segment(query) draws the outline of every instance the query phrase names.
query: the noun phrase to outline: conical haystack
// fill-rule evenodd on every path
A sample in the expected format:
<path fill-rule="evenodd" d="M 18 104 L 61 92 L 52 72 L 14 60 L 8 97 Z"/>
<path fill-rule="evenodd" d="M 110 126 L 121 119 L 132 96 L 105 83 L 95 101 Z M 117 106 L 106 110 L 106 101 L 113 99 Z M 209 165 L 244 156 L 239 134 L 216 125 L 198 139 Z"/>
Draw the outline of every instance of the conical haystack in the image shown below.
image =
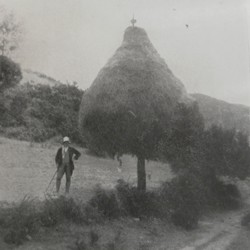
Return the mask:
<path fill-rule="evenodd" d="M 146 33 L 142 28 L 134 27 L 128 27 L 125 32 L 122 45 L 99 73 L 91 86 L 85 93 L 82 101 L 81 110 L 81 119 L 91 110 L 99 108 L 103 110 L 113 112 L 121 107 L 132 111 L 136 114 L 140 113 L 142 117 L 156 117 L 165 113 L 169 113 L 177 102 L 187 102 L 189 98 L 183 85 L 172 73 L 165 62 L 160 56 L 150 41 Z"/>

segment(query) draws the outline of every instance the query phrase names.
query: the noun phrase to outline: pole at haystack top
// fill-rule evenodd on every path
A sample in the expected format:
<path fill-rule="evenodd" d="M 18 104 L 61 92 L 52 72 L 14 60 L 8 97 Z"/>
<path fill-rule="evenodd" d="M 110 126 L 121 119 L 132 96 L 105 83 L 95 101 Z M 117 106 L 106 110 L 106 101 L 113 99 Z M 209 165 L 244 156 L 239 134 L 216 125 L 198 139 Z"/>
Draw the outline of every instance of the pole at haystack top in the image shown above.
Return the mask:
<path fill-rule="evenodd" d="M 133 27 L 136 25 L 134 24 L 138 21 L 134 18 L 134 16 L 133 14 L 133 19 L 131 21 Z"/>

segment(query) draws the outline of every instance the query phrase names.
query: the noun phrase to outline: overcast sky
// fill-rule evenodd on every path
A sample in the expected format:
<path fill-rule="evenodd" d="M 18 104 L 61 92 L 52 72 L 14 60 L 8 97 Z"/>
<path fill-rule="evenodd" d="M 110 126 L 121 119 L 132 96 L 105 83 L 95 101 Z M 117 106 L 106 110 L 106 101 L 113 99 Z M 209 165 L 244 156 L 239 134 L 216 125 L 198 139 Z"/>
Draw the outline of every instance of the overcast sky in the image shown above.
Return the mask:
<path fill-rule="evenodd" d="M 120 45 L 123 37 L 124 30 L 130 25 L 130 21 L 134 12 L 137 21 L 137 25 L 145 29 L 152 43 L 174 73 L 183 83 L 190 93 L 196 92 L 206 94 L 230 102 L 250 105 L 250 3 L 246 0 L 112 0 L 0 0 L 0 5 L 4 6 L 9 10 L 13 10 L 17 17 L 23 21 L 25 33 L 17 58 L 23 68 L 27 68 L 44 73 L 58 80 L 71 82 L 76 81 L 82 89 L 88 88 L 91 84 L 99 71 Z"/>

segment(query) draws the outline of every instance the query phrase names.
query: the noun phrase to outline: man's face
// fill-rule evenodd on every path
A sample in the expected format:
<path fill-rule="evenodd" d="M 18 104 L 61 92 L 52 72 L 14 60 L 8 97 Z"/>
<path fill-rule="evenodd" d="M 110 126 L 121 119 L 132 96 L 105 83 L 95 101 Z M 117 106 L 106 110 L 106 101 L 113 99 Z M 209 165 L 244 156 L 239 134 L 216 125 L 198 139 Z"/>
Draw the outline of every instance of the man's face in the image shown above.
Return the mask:
<path fill-rule="evenodd" d="M 65 142 L 63 143 L 64 147 L 68 147 L 69 146 L 69 142 Z"/>

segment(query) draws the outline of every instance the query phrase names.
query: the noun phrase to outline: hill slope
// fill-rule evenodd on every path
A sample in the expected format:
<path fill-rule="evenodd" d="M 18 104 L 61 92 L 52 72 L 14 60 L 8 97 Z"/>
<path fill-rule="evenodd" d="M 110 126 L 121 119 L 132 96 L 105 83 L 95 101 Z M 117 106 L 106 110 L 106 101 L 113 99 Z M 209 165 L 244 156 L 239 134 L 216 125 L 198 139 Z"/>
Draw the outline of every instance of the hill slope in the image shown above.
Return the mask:
<path fill-rule="evenodd" d="M 53 86 L 57 84 L 61 84 L 61 82 L 54 79 L 53 78 L 46 75 L 42 73 L 33 71 L 29 69 L 23 69 L 22 71 L 22 75 L 23 77 L 21 81 L 21 84 L 27 83 L 34 84 L 45 84 L 51 86 Z"/>
<path fill-rule="evenodd" d="M 191 96 L 197 101 L 201 112 L 204 118 L 206 127 L 210 127 L 212 125 L 217 125 L 221 126 L 226 129 L 235 128 L 246 133 L 250 135 L 250 107 L 238 104 L 233 104 L 220 100 L 201 94 L 192 94 Z"/>
<path fill-rule="evenodd" d="M 250 135 L 250 107 L 238 104 L 233 104 L 202 94 L 196 93 L 191 95 L 198 103 L 201 112 L 204 118 L 206 127 L 209 127 L 213 125 L 217 125 L 221 126 L 226 129 L 235 128 L 241 131 L 245 132 Z M 22 71 L 23 77 L 21 84 L 29 82 L 31 84 L 48 84 L 49 86 L 53 86 L 62 83 L 42 73 L 33 71 L 29 69 L 25 69 Z M 108 66 L 113 64 L 112 60 L 109 60 Z M 181 83 L 176 79 L 180 88 L 182 88 Z"/>

